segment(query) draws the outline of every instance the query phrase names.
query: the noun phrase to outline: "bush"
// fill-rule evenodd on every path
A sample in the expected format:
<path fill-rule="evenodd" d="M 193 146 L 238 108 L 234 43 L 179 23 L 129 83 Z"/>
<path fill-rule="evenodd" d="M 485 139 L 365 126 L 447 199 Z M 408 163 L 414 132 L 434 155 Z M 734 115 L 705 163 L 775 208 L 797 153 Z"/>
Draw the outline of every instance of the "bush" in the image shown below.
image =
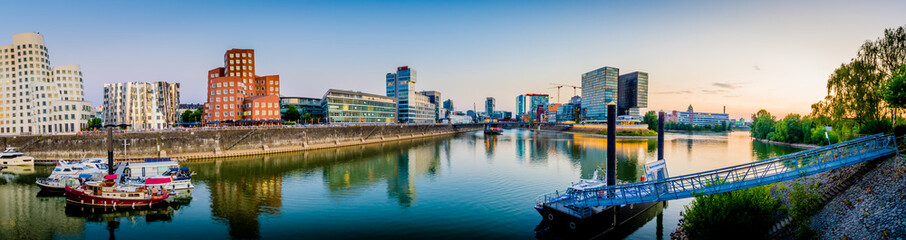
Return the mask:
<path fill-rule="evenodd" d="M 882 118 L 883 119 L 878 119 L 866 121 L 859 129 L 859 133 L 863 134 L 867 134 L 886 133 L 891 131 L 892 125 L 890 119 Z"/>
<path fill-rule="evenodd" d="M 791 205 L 789 211 L 792 218 L 792 222 L 796 229 L 793 236 L 797 239 L 811 239 L 814 235 L 814 231 L 809 227 L 811 223 L 811 216 L 815 214 L 823 208 L 823 203 L 820 199 L 820 194 L 818 193 L 819 185 L 818 183 L 803 186 L 799 184 L 793 185 L 789 195 L 789 200 Z"/>
<path fill-rule="evenodd" d="M 694 201 L 684 209 L 685 222 L 680 226 L 690 239 L 727 239 L 750 238 L 763 238 L 775 222 L 775 216 L 779 213 L 781 204 L 777 199 L 771 197 L 767 187 L 761 186 L 724 193 L 700 196 L 696 196 Z"/>

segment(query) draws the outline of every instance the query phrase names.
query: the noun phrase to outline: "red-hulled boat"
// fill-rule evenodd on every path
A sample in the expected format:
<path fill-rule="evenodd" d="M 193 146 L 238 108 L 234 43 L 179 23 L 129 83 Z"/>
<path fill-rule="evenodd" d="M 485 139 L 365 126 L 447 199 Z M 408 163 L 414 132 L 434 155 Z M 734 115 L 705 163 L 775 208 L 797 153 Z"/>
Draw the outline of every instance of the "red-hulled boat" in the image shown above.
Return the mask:
<path fill-rule="evenodd" d="M 117 188 L 115 182 L 117 175 L 106 175 L 104 182 L 88 182 L 80 186 L 74 188 L 69 186 L 65 187 L 67 201 L 71 204 L 76 204 L 97 207 L 128 207 L 133 208 L 146 207 L 150 207 L 156 204 L 159 204 L 169 197 L 169 193 L 162 189 L 141 187 L 131 191 L 124 188 Z"/>

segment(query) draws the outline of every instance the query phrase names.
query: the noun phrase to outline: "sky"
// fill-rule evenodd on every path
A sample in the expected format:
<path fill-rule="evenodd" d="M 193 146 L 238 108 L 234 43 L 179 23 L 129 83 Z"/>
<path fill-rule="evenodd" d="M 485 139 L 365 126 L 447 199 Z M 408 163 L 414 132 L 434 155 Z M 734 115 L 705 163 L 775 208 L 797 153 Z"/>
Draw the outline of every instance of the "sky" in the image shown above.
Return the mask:
<path fill-rule="evenodd" d="M 499 110 L 514 111 L 516 95 L 528 93 L 547 93 L 557 103 L 558 93 L 553 84 L 581 85 L 581 74 L 605 66 L 618 67 L 622 73 L 641 71 L 649 73 L 649 110 L 685 110 L 691 103 L 697 111 L 730 113 L 731 118 L 748 118 L 761 108 L 781 116 L 791 113 L 809 114 L 811 105 L 827 95 L 826 80 L 835 68 L 854 57 L 863 41 L 879 38 L 885 29 L 906 25 L 906 1 L 478 1 L 458 1 L 8 1 L 1 17 L 0 44 L 11 44 L 13 33 L 41 32 L 49 49 L 51 65 L 80 64 L 83 72 L 86 98 L 96 106 L 102 104 L 103 83 L 138 81 L 164 81 L 181 83 L 181 103 L 203 103 L 207 70 L 222 66 L 223 53 L 230 48 L 250 48 L 256 51 L 257 75 L 280 74 L 282 96 L 321 97 L 330 88 L 385 94 L 385 74 L 405 65 L 418 70 L 417 90 L 440 90 L 444 99 L 452 99 L 457 110 L 483 109 L 485 97 L 495 97 Z M 559 101 L 566 102 L 573 94 L 573 88 L 565 87 L 559 91 Z"/>

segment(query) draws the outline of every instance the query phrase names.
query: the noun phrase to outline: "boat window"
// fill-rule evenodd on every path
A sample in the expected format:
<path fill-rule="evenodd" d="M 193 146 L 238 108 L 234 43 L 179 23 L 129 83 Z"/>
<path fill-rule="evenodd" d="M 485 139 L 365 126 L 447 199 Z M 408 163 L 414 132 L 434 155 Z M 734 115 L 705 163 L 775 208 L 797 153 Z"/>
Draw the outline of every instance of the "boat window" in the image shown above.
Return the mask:
<path fill-rule="evenodd" d="M 73 167 L 72 170 L 80 171 L 84 169 L 83 168 L 77 167 Z"/>
<path fill-rule="evenodd" d="M 72 171 L 68 168 L 63 169 L 64 172 L 68 172 Z"/>
<path fill-rule="evenodd" d="M 56 168 L 52 171 L 57 172 L 61 171 L 61 169 L 57 168 Z"/>

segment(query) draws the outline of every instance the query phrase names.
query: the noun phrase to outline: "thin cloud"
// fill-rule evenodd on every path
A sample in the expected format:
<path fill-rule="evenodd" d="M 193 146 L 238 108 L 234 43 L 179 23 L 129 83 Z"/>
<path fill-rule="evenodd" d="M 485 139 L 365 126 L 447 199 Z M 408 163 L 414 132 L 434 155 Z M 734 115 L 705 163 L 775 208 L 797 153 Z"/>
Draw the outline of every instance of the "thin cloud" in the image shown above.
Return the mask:
<path fill-rule="evenodd" d="M 694 93 L 690 90 L 682 90 L 680 91 L 669 91 L 655 92 L 658 94 L 690 94 Z"/>
<path fill-rule="evenodd" d="M 740 84 L 736 83 L 718 82 L 714 82 L 712 85 L 717 87 L 729 89 L 735 89 L 740 87 Z"/>
<path fill-rule="evenodd" d="M 720 94 L 727 93 L 728 91 L 724 89 L 711 90 L 709 89 L 700 90 L 703 92 L 703 93 L 714 94 Z"/>

